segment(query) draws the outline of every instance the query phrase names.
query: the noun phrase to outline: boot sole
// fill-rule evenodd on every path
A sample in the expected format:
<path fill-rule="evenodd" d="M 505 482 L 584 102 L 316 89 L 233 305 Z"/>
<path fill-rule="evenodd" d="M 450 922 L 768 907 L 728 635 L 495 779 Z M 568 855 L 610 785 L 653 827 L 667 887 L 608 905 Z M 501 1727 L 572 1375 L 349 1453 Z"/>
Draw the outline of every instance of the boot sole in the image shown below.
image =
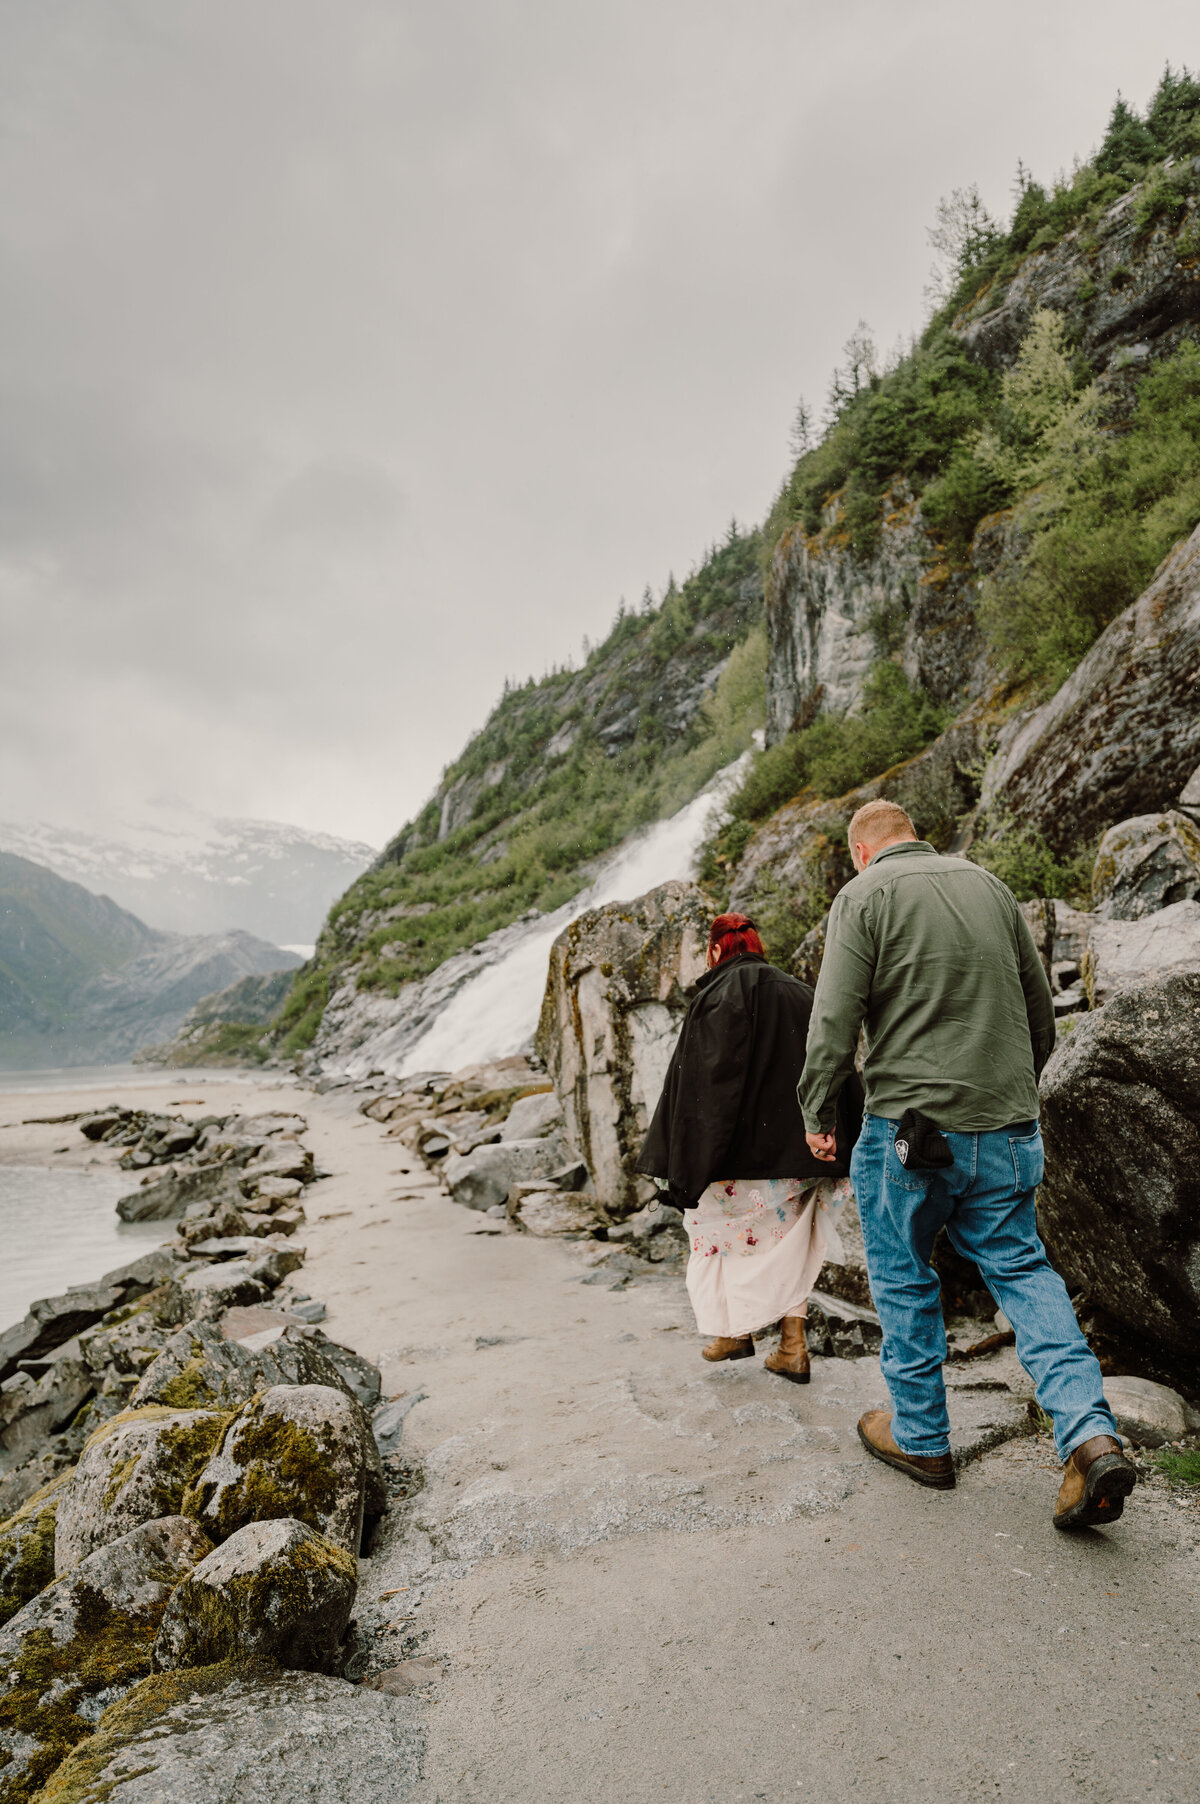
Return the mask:
<path fill-rule="evenodd" d="M 1085 1478 L 1085 1492 L 1077 1504 L 1052 1519 L 1056 1528 L 1067 1531 L 1112 1523 L 1121 1518 L 1125 1500 L 1135 1488 L 1137 1476 L 1132 1466 L 1122 1455 L 1110 1453 L 1100 1456 L 1089 1468 Z"/>
<path fill-rule="evenodd" d="M 867 1437 L 860 1426 L 857 1431 L 861 1443 L 871 1456 L 899 1471 L 914 1481 L 926 1487 L 946 1490 L 956 1488 L 956 1475 L 953 1468 L 946 1474 L 935 1475 L 923 1472 L 909 1463 L 902 1457 L 897 1457 L 878 1447 Z"/>
<path fill-rule="evenodd" d="M 808 1384 L 811 1380 L 811 1373 L 809 1369 L 802 1372 L 794 1372 L 773 1367 L 768 1362 L 764 1362 L 764 1369 L 791 1382 L 798 1384 Z"/>
<path fill-rule="evenodd" d="M 736 1360 L 755 1357 L 755 1348 L 751 1348 L 723 1355 L 717 1358 L 711 1357 L 702 1351 L 701 1355 L 709 1363 L 725 1363 Z"/>

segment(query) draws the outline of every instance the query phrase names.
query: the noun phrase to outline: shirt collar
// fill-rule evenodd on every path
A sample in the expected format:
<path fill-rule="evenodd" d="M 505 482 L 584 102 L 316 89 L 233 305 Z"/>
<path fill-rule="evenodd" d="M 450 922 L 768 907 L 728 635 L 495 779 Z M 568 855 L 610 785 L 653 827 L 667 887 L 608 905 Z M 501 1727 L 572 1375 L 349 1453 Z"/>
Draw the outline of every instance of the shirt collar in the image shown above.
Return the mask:
<path fill-rule="evenodd" d="M 918 840 L 901 842 L 883 848 L 874 855 L 867 869 L 871 869 L 883 859 L 893 856 L 920 853 L 936 855 L 935 848 L 928 842 Z"/>

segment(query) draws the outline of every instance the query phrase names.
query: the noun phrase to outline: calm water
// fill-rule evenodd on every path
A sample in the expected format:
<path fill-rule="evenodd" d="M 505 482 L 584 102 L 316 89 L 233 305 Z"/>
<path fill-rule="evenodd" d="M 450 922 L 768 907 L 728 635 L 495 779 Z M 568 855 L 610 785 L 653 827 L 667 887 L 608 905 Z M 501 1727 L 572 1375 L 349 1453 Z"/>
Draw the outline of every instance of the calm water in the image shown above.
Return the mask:
<path fill-rule="evenodd" d="M 72 1285 L 86 1284 L 172 1237 L 174 1223 L 123 1224 L 114 1213 L 117 1199 L 136 1185 L 137 1174 L 0 1166 L 0 1332 L 22 1318 L 32 1300 L 60 1293 Z"/>

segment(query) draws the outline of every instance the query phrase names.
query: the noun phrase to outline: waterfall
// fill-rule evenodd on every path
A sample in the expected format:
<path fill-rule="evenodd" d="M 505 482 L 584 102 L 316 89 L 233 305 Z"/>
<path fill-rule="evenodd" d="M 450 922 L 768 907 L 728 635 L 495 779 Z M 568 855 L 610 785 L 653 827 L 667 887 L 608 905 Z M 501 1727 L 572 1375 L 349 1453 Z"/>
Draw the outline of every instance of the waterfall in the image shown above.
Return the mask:
<path fill-rule="evenodd" d="M 551 946 L 564 927 L 588 909 L 619 900 L 630 900 L 665 882 L 692 877 L 699 847 L 708 833 L 713 814 L 739 780 L 750 754 L 744 756 L 717 774 L 707 787 L 674 815 L 634 835 L 617 849 L 591 885 L 561 908 L 524 925 L 495 960 L 465 979 L 428 1027 L 406 1047 L 394 1070 L 397 1077 L 430 1070 L 454 1070 L 516 1051 L 530 1039 L 536 1027 L 546 981 Z"/>

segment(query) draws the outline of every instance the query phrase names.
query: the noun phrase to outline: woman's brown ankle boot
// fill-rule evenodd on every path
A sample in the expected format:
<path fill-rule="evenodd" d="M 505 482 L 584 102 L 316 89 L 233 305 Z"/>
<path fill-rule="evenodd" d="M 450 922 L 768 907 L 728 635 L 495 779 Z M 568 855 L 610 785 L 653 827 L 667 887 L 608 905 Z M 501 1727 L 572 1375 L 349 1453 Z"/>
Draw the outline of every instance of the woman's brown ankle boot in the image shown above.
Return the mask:
<path fill-rule="evenodd" d="M 794 1315 L 783 1317 L 779 1345 L 765 1360 L 765 1368 L 795 1383 L 810 1383 L 810 1365 L 805 1334 L 805 1317 Z"/>
<path fill-rule="evenodd" d="M 755 1351 L 752 1336 L 746 1335 L 732 1338 L 717 1336 L 702 1349 L 702 1357 L 711 1362 L 740 1359 L 753 1357 Z"/>

